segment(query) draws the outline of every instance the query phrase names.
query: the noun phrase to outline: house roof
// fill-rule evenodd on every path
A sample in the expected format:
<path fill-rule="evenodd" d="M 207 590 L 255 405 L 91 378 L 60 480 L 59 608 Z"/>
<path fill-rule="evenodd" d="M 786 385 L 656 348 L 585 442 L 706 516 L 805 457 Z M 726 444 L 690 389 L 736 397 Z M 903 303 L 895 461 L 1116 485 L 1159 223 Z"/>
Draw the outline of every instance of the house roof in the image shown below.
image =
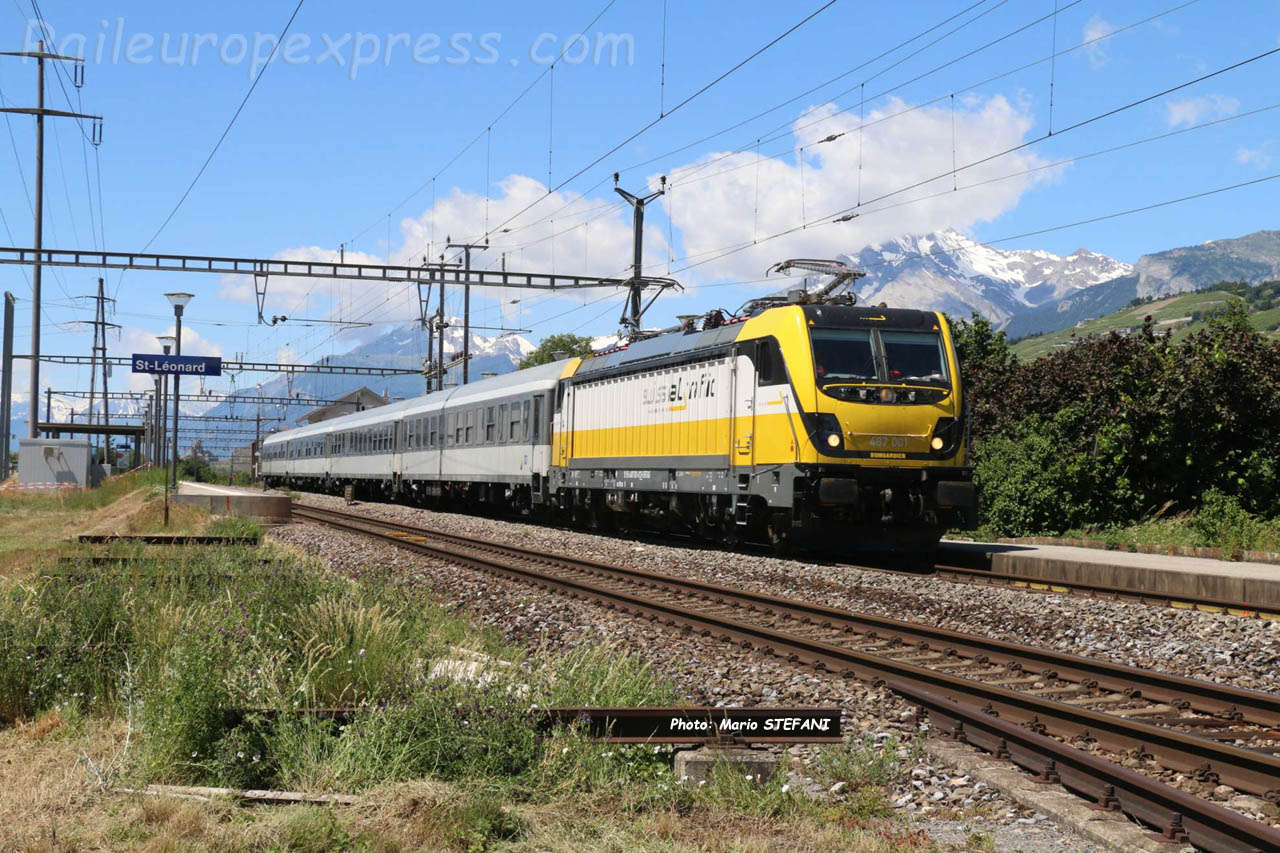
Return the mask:
<path fill-rule="evenodd" d="M 337 398 L 333 402 L 311 410 L 295 421 L 295 423 L 310 423 L 325 419 L 334 411 L 342 412 L 344 408 L 354 405 L 361 408 L 386 405 L 388 400 L 365 386 L 362 386 Z M 366 402 L 371 400 L 377 402 Z"/>

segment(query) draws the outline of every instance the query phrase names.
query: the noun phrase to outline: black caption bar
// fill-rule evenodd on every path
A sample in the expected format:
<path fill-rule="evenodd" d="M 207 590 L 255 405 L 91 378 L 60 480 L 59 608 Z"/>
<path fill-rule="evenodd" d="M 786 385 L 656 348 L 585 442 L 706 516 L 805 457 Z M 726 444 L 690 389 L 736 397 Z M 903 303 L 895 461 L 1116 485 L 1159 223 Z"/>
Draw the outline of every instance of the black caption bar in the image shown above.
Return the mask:
<path fill-rule="evenodd" d="M 557 708 L 541 709 L 541 726 L 545 731 L 555 726 L 578 724 L 586 733 L 599 740 L 618 743 L 695 743 L 708 740 L 727 739 L 756 743 L 834 743 L 842 741 L 841 726 L 841 710 L 837 708 L 779 708 L 679 707 L 651 707 L 647 708 Z"/>

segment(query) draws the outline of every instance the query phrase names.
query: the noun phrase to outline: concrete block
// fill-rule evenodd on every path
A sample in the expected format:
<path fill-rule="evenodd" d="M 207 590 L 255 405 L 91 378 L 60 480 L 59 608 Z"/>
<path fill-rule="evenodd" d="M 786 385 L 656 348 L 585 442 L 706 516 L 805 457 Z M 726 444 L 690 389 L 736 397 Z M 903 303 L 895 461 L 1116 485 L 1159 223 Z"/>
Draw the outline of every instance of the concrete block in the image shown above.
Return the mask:
<path fill-rule="evenodd" d="M 677 778 L 686 779 L 693 784 L 709 781 L 716 765 L 728 765 L 733 771 L 744 776 L 759 776 L 761 781 L 772 778 L 777 766 L 777 757 L 768 751 L 740 748 L 702 747 L 695 750 L 684 750 L 676 753 L 674 767 Z"/>
<path fill-rule="evenodd" d="M 291 498 L 283 495 L 273 495 L 188 493 L 172 495 L 172 500 L 176 503 L 182 503 L 196 506 L 209 512 L 214 515 L 233 515 L 253 518 L 271 524 L 287 524 L 291 517 Z"/>

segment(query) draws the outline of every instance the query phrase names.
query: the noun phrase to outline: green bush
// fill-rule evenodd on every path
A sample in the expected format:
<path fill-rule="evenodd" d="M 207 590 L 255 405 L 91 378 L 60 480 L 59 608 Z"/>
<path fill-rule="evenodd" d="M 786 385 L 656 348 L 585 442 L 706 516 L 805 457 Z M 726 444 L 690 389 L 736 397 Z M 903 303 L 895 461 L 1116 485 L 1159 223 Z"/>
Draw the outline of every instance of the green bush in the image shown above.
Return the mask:
<path fill-rule="evenodd" d="M 1262 532 L 1262 523 L 1244 508 L 1236 497 L 1224 493 L 1213 487 L 1204 493 L 1199 511 L 1193 519 L 1192 525 L 1197 537 L 1197 545 L 1222 548 L 1228 555 L 1239 556 L 1240 552 L 1254 548 Z"/>
<path fill-rule="evenodd" d="M 1159 514 L 1194 512 L 1208 488 L 1236 498 L 1243 509 L 1262 519 L 1280 516 L 1280 342 L 1269 340 L 1251 328 L 1242 306 L 1236 303 L 1211 313 L 1203 329 L 1175 344 L 1166 336 L 1156 337 L 1149 317 L 1140 333 L 1078 341 L 1045 357 L 1023 364 L 1010 355 L 1002 335 L 979 318 L 955 324 L 965 392 L 973 415 L 975 479 L 979 489 L 980 517 L 987 529 L 1000 535 L 1056 534 L 1071 528 L 1096 529 L 1124 528 Z"/>

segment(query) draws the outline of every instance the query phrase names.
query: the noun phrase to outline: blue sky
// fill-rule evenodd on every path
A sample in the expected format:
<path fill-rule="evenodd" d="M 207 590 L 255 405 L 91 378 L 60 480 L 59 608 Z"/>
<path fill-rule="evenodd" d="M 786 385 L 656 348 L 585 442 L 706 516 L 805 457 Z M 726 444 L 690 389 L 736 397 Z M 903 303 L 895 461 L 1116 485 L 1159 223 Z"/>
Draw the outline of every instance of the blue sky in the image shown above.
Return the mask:
<path fill-rule="evenodd" d="M 1280 53 L 1073 131 L 1072 124 L 1280 46 L 1280 6 L 1275 2 L 1113 2 L 1052 0 L 883 3 L 841 1 L 563 187 L 557 185 L 804 18 L 822 3 L 666 3 L 655 0 L 595 0 L 544 5 L 512 2 L 359 4 L 306 0 L 291 30 L 292 47 L 273 61 L 209 168 L 150 250 L 190 254 L 331 258 L 344 242 L 348 259 L 415 260 L 448 236 L 476 239 L 535 201 L 477 262 L 514 268 L 621 275 L 630 255 L 630 216 L 610 190 L 615 169 L 632 190 L 670 174 L 672 193 L 649 214 L 647 272 L 678 276 L 690 289 L 657 305 L 649 321 L 743 301 L 771 261 L 855 250 L 898 233 L 955 227 L 982 241 L 1025 233 L 1280 172 L 1280 109 L 1245 115 L 1280 103 Z M 178 201 L 248 89 L 256 65 L 293 10 L 294 2 L 72 4 L 47 0 L 41 6 L 58 49 L 87 55 L 86 86 L 68 90 L 75 109 L 106 116 L 104 144 L 94 153 L 67 118 L 48 121 L 45 247 L 97 248 L 94 222 L 111 251 L 142 251 Z M 109 272 L 122 331 L 112 351 L 140 351 L 169 326 L 165 290 L 192 290 L 186 350 L 263 360 L 306 359 L 343 351 L 410 318 L 416 308 L 402 287 L 273 279 L 265 313 L 372 320 L 375 326 L 338 332 L 330 325 L 257 326 L 251 285 L 210 276 Z M 1143 253 L 1277 226 L 1274 182 L 1149 212 L 1001 244 L 1067 253 L 1082 246 L 1131 262 Z M 593 293 L 563 298 L 476 292 L 475 323 L 530 328 L 532 340 L 556 331 L 612 332 L 622 298 Z M 45 352 L 88 353 L 89 303 L 71 297 L 93 292 L 96 270 L 46 271 Z M 12 116 L 0 149 L 0 209 L 16 246 L 31 243 L 32 121 Z M 913 201 L 835 226 L 819 218 L 951 169 L 999 151 L 1043 136 L 1051 125 L 1056 135 L 983 165 L 944 179 L 887 201 Z M 9 106 L 33 103 L 34 66 L 0 58 L 0 87 Z M 14 0 L 0 17 L 11 50 L 37 37 L 28 0 Z M 45 367 L 54 387 L 88 387 L 88 369 Z M 1052 164 L 1173 130 L 1186 133 L 1070 164 Z M 29 272 L 0 267 L 1 287 L 27 299 Z M 840 75 L 844 77 L 727 133 L 696 142 Z M 1152 20 L 1046 62 L 1047 56 L 1154 16 Z M 867 60 L 953 16 L 953 20 L 879 60 Z M 19 302 L 18 340 L 28 340 L 30 305 Z M 51 74 L 49 106 L 69 108 Z M 786 237 L 763 239 L 807 221 L 812 227 Z"/>

